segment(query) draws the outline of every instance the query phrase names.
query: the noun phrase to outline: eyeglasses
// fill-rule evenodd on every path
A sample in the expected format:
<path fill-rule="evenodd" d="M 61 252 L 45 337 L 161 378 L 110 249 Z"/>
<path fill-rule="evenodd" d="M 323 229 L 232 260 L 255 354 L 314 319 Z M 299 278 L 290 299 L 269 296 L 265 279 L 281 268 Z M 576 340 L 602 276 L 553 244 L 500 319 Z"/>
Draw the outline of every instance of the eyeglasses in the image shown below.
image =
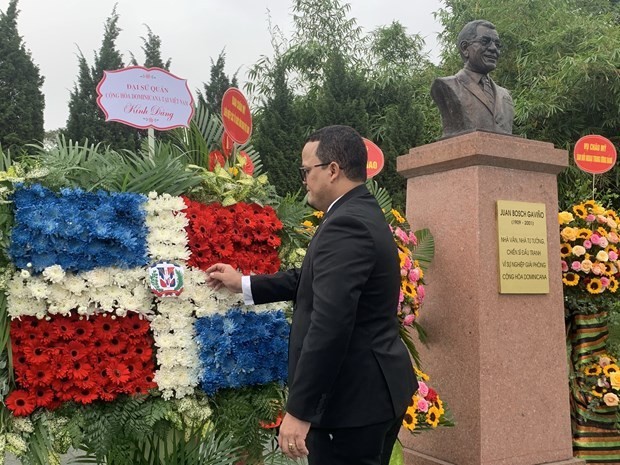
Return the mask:
<path fill-rule="evenodd" d="M 489 47 L 492 42 L 499 51 L 502 47 L 502 43 L 498 40 L 500 39 L 495 39 L 495 40 L 489 37 L 485 36 L 481 37 L 483 38 L 471 40 L 470 43 L 478 43 L 482 45 L 483 47 L 487 48 Z"/>
<path fill-rule="evenodd" d="M 304 167 L 302 166 L 298 168 L 301 176 L 302 182 L 305 182 L 307 178 L 308 174 L 312 169 L 312 168 L 317 167 L 326 166 L 331 164 L 331 162 L 326 162 L 328 163 L 324 163 L 313 165 L 309 167 Z"/>

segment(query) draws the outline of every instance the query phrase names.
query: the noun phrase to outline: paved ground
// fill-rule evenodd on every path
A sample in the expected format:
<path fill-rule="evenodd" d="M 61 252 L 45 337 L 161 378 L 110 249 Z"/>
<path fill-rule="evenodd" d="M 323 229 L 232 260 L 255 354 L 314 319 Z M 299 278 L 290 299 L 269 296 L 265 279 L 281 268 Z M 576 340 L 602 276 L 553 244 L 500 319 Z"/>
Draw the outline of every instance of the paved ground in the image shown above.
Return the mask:
<path fill-rule="evenodd" d="M 21 462 L 15 458 L 15 457 L 10 454 L 9 454 L 5 463 L 5 465 L 21 465 Z M 74 457 L 74 455 L 72 454 L 68 454 L 61 459 L 61 464 L 65 465 L 68 464 L 70 459 Z"/>

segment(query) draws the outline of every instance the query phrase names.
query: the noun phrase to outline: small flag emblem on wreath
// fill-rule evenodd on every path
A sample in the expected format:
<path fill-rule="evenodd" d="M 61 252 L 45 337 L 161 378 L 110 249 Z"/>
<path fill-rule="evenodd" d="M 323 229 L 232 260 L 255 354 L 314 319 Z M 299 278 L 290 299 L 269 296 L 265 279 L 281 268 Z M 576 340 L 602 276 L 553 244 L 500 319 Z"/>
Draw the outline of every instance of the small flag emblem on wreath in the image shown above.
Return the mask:
<path fill-rule="evenodd" d="M 149 279 L 151 291 L 159 297 L 175 297 L 180 295 L 184 288 L 184 272 L 183 267 L 172 263 L 164 262 L 159 262 L 149 266 Z"/>

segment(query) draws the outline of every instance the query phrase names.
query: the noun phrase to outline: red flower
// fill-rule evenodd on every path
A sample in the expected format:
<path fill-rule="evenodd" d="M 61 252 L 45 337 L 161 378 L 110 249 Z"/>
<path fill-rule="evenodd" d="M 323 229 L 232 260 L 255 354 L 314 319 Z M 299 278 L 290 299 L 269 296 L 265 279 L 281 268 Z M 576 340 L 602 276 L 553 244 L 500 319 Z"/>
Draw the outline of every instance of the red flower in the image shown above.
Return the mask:
<path fill-rule="evenodd" d="M 62 318 L 55 319 L 52 326 L 54 331 L 56 335 L 59 339 L 68 340 L 72 340 L 75 336 L 73 323 L 69 319 L 65 317 L 60 317 Z"/>
<path fill-rule="evenodd" d="M 26 376 L 29 383 L 33 386 L 48 386 L 52 380 L 53 380 L 54 376 L 48 365 L 35 365 L 28 369 L 27 368 Z"/>
<path fill-rule="evenodd" d="M 86 362 L 79 360 L 74 360 L 72 367 L 69 372 L 70 377 L 76 380 L 80 380 L 84 379 L 88 377 L 92 369 L 92 365 Z"/>
<path fill-rule="evenodd" d="M 117 385 L 123 384 L 127 382 L 130 378 L 130 374 L 128 369 L 126 365 L 122 363 L 118 362 L 111 362 L 107 370 L 107 376 L 111 381 Z"/>
<path fill-rule="evenodd" d="M 253 163 L 249 156 L 246 152 L 242 151 L 240 151 L 238 155 L 244 159 L 245 159 L 245 163 L 242 169 L 245 173 L 251 176 L 253 173 L 255 168 Z"/>
<path fill-rule="evenodd" d="M 75 401 L 84 404 L 90 404 L 99 397 L 99 390 L 97 387 L 93 387 L 89 388 L 86 387 L 82 388 L 78 388 L 73 391 L 73 397 Z"/>
<path fill-rule="evenodd" d="M 34 397 L 36 404 L 36 406 L 41 407 L 46 407 L 53 401 L 54 397 L 53 391 L 48 387 L 38 387 L 34 389 Z"/>
<path fill-rule="evenodd" d="M 118 325 L 115 321 L 110 318 L 100 316 L 93 319 L 94 333 L 94 337 L 98 339 L 105 340 L 109 340 L 113 338 L 116 334 L 118 330 Z"/>
<path fill-rule="evenodd" d="M 282 411 L 281 413 L 280 411 L 273 422 L 269 423 L 265 421 L 259 421 L 259 424 L 261 428 L 266 429 L 270 429 L 277 428 L 281 423 L 283 419 Z"/>
<path fill-rule="evenodd" d="M 63 354 L 73 360 L 80 360 L 89 355 L 90 351 L 84 345 L 77 341 L 73 341 L 66 345 L 66 346 L 62 351 Z"/>
<path fill-rule="evenodd" d="M 225 162 L 225 158 L 221 152 L 217 150 L 215 150 L 209 153 L 209 171 L 214 171 L 217 164 L 218 165 L 224 168 Z"/>
<path fill-rule="evenodd" d="M 125 331 L 130 337 L 141 336 L 147 334 L 150 329 L 150 324 L 148 320 L 139 318 L 137 315 L 130 315 L 126 317 L 121 319 L 122 325 Z"/>
<path fill-rule="evenodd" d="M 27 392 L 28 391 L 18 389 L 11 392 L 7 397 L 5 402 L 7 407 L 12 411 L 15 416 L 25 416 L 29 415 L 33 412 L 36 407 L 36 402 L 32 395 Z"/>
<path fill-rule="evenodd" d="M 126 337 L 120 333 L 110 339 L 107 344 L 104 345 L 103 348 L 107 353 L 113 355 L 117 355 L 121 353 L 127 347 Z"/>
<path fill-rule="evenodd" d="M 436 401 L 438 397 L 437 393 L 434 389 L 430 388 L 429 387 L 428 393 L 425 399 L 428 401 L 432 403 Z"/>
<path fill-rule="evenodd" d="M 42 341 L 30 341 L 23 345 L 23 353 L 27 360 L 26 363 L 31 364 L 36 364 L 36 365 L 48 363 L 50 360 L 49 351 L 46 347 L 46 344 Z"/>
<path fill-rule="evenodd" d="M 76 320 L 74 324 L 75 335 L 78 340 L 88 340 L 93 333 L 93 325 L 90 321 L 84 320 Z"/>

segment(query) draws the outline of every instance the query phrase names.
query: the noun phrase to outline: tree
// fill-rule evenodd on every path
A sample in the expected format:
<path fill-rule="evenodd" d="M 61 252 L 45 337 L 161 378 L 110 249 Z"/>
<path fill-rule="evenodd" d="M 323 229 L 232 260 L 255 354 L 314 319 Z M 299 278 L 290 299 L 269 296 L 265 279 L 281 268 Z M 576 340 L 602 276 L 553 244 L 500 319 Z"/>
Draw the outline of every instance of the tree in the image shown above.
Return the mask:
<path fill-rule="evenodd" d="M 157 67 L 162 69 L 169 70 L 171 63 L 171 58 L 164 62 L 161 55 L 161 40 L 159 36 L 154 34 L 149 26 L 145 25 L 147 29 L 147 37 L 141 37 L 143 44 L 141 48 L 145 56 L 145 60 L 143 66 L 148 68 Z M 133 54 L 131 54 L 131 64 L 134 66 L 138 66 L 138 62 Z"/>
<path fill-rule="evenodd" d="M 124 64 L 120 53 L 116 47 L 116 40 L 121 31 L 118 25 L 119 17 L 115 7 L 110 17 L 106 20 L 101 48 L 95 55 L 94 65 L 90 68 L 88 62 L 80 50 L 78 57 L 79 69 L 78 79 L 70 96 L 69 107 L 69 114 L 65 134 L 67 138 L 77 142 L 102 143 L 114 149 L 124 149 L 137 150 L 140 145 L 140 134 L 138 130 L 117 122 L 105 122 L 103 113 L 97 104 L 96 86 L 103 77 L 104 70 L 114 70 L 123 68 Z"/>
<path fill-rule="evenodd" d="M 210 113 L 215 114 L 220 114 L 221 108 L 222 97 L 225 91 L 230 87 L 238 87 L 238 83 L 236 73 L 230 78 L 224 73 L 225 63 L 225 52 L 223 49 L 214 63 L 212 58 L 211 61 L 210 80 L 208 84 L 204 84 L 204 92 L 198 92 L 199 102 L 207 107 Z"/>
<path fill-rule="evenodd" d="M 444 53 L 444 70 L 452 72 L 461 65 L 456 54 L 455 37 L 466 22 L 478 18 L 487 19 L 496 25 L 504 46 L 498 68 L 492 76 L 503 86 L 511 90 L 515 106 L 515 121 L 514 132 L 527 138 L 552 142 L 559 147 L 571 149 L 581 136 L 594 133 L 608 137 L 617 144 L 620 140 L 620 81 L 618 73 L 620 66 L 620 39 L 620 4 L 606 0 L 446 0 L 446 8 L 439 13 L 445 27 L 443 39 L 446 46 Z M 560 179 L 560 196 L 569 204 L 575 191 L 583 192 L 583 184 L 591 182 L 591 178 L 573 170 L 565 173 Z M 598 188 L 618 191 L 620 170 L 616 167 L 609 175 L 599 177 Z"/>
<path fill-rule="evenodd" d="M 364 136 L 376 142 L 383 150 L 386 161 L 384 170 L 377 179 L 391 193 L 395 205 L 401 209 L 404 205 L 404 180 L 396 171 L 395 158 L 422 142 L 425 113 L 433 114 L 424 108 L 431 97 L 419 98 L 425 85 L 427 94 L 434 69 L 421 55 L 422 39 L 417 36 L 409 36 L 402 25 L 395 23 L 370 35 L 364 35 L 354 19 L 348 17 L 349 5 L 336 0 L 295 0 L 293 8 L 295 27 L 290 41 L 279 39 L 272 33 L 275 58 L 262 57 L 250 70 L 250 90 L 259 92 L 263 97 L 259 104 L 259 118 L 275 111 L 276 93 L 285 86 L 293 93 L 287 98 L 292 102 L 286 121 L 289 134 L 307 135 L 318 128 L 333 124 L 344 124 L 352 126 Z M 297 147 L 290 148 L 291 140 L 271 137 L 277 129 L 272 125 L 257 125 L 255 138 L 262 140 L 274 139 L 269 148 L 276 153 L 299 153 L 303 142 L 302 136 Z M 266 165 L 274 184 L 280 192 L 291 188 L 290 171 L 273 171 Z M 286 162 L 290 169 L 299 164 L 298 155 L 295 160 Z M 271 155 L 259 149 L 266 160 Z"/>
<path fill-rule="evenodd" d="M 17 21 L 19 12 L 17 8 L 18 0 L 11 0 L 6 11 L 0 13 L 0 145 L 5 148 L 21 146 L 43 140 L 44 134 L 43 120 L 44 96 L 41 90 L 44 80 L 18 32 Z"/>

